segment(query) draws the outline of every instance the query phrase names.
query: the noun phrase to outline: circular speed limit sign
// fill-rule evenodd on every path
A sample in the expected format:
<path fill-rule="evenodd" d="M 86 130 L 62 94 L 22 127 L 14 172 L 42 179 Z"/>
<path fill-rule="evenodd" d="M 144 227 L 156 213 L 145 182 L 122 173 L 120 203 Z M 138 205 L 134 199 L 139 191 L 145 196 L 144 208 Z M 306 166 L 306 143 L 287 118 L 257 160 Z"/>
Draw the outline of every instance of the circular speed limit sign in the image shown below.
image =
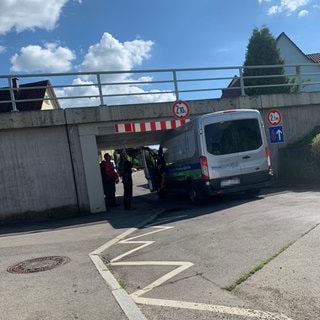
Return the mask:
<path fill-rule="evenodd" d="M 176 100 L 172 106 L 172 111 L 175 117 L 180 119 L 182 118 L 186 118 L 189 116 L 190 112 L 190 107 L 188 103 L 184 101 L 180 100 Z"/>

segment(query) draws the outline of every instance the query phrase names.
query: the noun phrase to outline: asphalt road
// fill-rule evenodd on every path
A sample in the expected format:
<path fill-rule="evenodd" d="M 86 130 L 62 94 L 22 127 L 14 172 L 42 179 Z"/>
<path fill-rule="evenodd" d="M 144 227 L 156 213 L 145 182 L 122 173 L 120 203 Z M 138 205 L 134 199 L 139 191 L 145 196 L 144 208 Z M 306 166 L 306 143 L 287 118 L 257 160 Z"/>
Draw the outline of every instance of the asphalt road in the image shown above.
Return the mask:
<path fill-rule="evenodd" d="M 134 205 L 138 209 L 129 213 L 122 211 L 121 206 L 107 213 L 93 216 L 12 227 L 1 227 L 0 242 L 0 294 L 1 310 L 0 319 L 12 320 L 75 319 L 148 320 L 203 319 L 291 319 L 295 320 L 318 319 L 320 312 L 320 253 L 319 249 L 320 237 L 320 192 L 306 189 L 267 189 L 260 197 L 250 198 L 240 195 L 229 196 L 213 199 L 199 206 L 191 206 L 183 196 L 172 196 L 163 202 L 147 191 L 143 173 L 134 173 L 135 191 Z M 134 317 L 128 315 L 121 304 L 116 301 L 114 291 L 97 270 L 88 256 L 98 248 L 106 269 L 142 312 Z M 13 274 L 7 271 L 9 267 L 33 257 L 61 256 L 70 258 L 68 263 L 44 272 Z M 117 200 L 121 203 L 122 187 L 120 183 L 117 187 Z M 146 219 L 150 221 L 143 227 L 135 228 Z"/>
<path fill-rule="evenodd" d="M 160 205 L 166 210 L 151 224 L 142 229 L 136 231 L 104 252 L 104 258 L 115 277 L 120 280 L 128 293 L 134 298 L 148 319 L 218 319 L 318 319 L 320 312 L 320 271 L 320 253 L 318 249 L 320 237 L 320 193 L 303 188 L 291 190 L 282 189 L 266 190 L 258 197 L 251 198 L 244 195 L 227 196 L 213 199 L 197 207 L 191 206 L 183 196 L 172 196 Z"/>

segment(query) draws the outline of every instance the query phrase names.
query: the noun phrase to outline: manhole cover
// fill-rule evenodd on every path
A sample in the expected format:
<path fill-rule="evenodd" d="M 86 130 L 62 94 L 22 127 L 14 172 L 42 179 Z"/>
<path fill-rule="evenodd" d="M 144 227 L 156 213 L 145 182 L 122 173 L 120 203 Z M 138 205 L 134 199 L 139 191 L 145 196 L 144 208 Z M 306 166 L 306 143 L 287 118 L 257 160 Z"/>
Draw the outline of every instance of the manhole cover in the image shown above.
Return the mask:
<path fill-rule="evenodd" d="M 71 261 L 68 257 L 60 256 L 49 256 L 47 257 L 42 257 L 26 260 L 18 263 L 8 268 L 7 271 L 11 273 L 21 273 L 19 274 L 28 273 L 32 273 L 50 270 L 61 265 L 63 265 Z"/>

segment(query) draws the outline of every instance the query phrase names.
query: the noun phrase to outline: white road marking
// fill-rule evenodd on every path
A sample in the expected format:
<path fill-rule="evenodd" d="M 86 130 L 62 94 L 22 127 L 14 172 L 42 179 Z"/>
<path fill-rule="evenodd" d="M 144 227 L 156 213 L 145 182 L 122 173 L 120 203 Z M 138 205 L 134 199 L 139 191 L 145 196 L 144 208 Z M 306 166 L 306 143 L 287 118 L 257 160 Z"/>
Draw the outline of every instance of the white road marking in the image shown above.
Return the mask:
<path fill-rule="evenodd" d="M 189 268 L 194 264 L 190 262 L 184 262 L 162 261 L 142 261 L 140 262 L 124 262 L 112 263 L 113 266 L 168 266 L 177 266 L 179 267 L 161 277 L 155 281 L 151 283 L 144 288 L 135 292 L 130 295 L 134 298 L 139 297 L 144 294 L 159 286 L 170 279 Z"/>
<path fill-rule="evenodd" d="M 243 308 L 231 307 L 207 304 L 191 302 L 159 299 L 135 297 L 133 293 L 131 295 L 136 303 L 141 304 L 157 306 L 186 309 L 202 311 L 206 311 L 214 313 L 224 314 L 236 316 L 242 316 L 250 318 L 268 320 L 292 320 L 292 319 L 283 314 L 281 314 L 256 310 Z"/>
<path fill-rule="evenodd" d="M 109 241 L 95 250 L 88 255 L 92 261 L 100 274 L 104 280 L 110 288 L 112 293 L 114 297 L 129 320 L 148 320 L 141 311 L 138 307 L 134 301 L 128 294 L 120 285 L 114 277 L 100 257 L 103 253 L 106 250 L 126 237 L 130 234 L 138 230 L 139 225 L 137 228 L 133 228 L 129 229 L 115 238 Z M 142 226 L 150 221 L 154 220 L 157 215 L 156 214 L 147 220 L 149 221 L 142 222 Z"/>
<path fill-rule="evenodd" d="M 92 252 L 91 251 L 90 255 L 98 255 L 102 253 L 110 247 L 115 244 L 119 242 L 119 241 L 127 236 L 137 230 L 137 228 L 130 228 L 130 229 L 113 239 L 109 241 Z"/>
<path fill-rule="evenodd" d="M 114 262 L 119 260 L 129 255 L 134 252 L 141 250 L 141 249 L 150 245 L 154 243 L 154 241 L 134 241 L 132 240 L 137 239 L 152 234 L 167 230 L 172 228 L 174 227 L 163 227 L 156 226 L 152 227 L 157 229 L 157 230 L 146 233 L 145 234 L 133 237 L 120 241 L 118 242 L 121 244 L 140 244 L 142 245 L 125 253 L 111 260 L 111 264 Z"/>
<path fill-rule="evenodd" d="M 96 267 L 102 277 L 111 289 L 111 291 L 115 299 L 129 320 L 148 320 L 141 311 L 138 307 L 134 301 L 128 294 L 120 285 L 108 269 L 104 263 L 99 256 L 100 255 L 90 253 L 89 255 L 92 261 Z M 106 319 L 110 319 L 108 315 L 106 315 Z"/>
<path fill-rule="evenodd" d="M 116 238 L 108 242 L 91 253 L 90 257 L 105 280 L 113 290 L 113 293 L 118 302 L 130 320 L 147 320 L 140 310 L 133 302 L 139 304 L 196 310 L 235 316 L 246 316 L 244 317 L 266 320 L 293 320 L 283 314 L 245 308 L 231 307 L 183 301 L 145 298 L 141 296 L 159 286 L 175 276 L 193 266 L 192 262 L 178 261 L 118 261 L 125 257 L 154 243 L 154 241 L 146 240 L 141 240 L 137 241 L 137 239 L 153 234 L 175 228 L 172 226 L 160 226 L 155 223 L 151 225 L 146 225 L 150 228 L 157 229 L 134 237 L 124 239 L 126 236 L 139 229 L 135 228 L 130 229 Z M 120 286 L 109 271 L 106 265 L 102 266 L 101 263 L 103 263 L 98 255 L 103 253 L 107 249 L 116 243 L 123 244 L 139 244 L 139 246 L 120 255 L 111 260 L 110 265 L 115 266 L 178 266 L 175 269 L 167 273 L 145 287 L 133 293 L 129 296 Z M 119 289 L 122 293 L 119 295 Z M 177 219 L 172 217 L 171 220 Z M 130 302 L 130 296 L 132 300 Z"/>

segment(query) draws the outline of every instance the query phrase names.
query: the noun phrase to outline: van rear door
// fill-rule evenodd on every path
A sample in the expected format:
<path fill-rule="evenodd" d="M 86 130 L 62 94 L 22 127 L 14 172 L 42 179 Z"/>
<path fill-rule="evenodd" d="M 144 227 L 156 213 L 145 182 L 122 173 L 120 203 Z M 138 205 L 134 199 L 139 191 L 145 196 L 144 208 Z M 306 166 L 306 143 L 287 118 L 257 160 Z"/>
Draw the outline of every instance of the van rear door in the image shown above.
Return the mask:
<path fill-rule="evenodd" d="M 239 151 L 239 157 L 242 174 L 242 183 L 248 185 L 262 182 L 269 179 L 269 174 L 268 169 L 269 169 L 267 149 L 267 143 L 262 119 L 259 116 L 255 118 L 243 119 L 238 123 Z"/>
<path fill-rule="evenodd" d="M 204 141 L 202 141 L 204 145 L 205 155 L 207 159 L 209 175 L 210 180 L 215 179 L 221 180 L 221 187 L 238 184 L 240 183 L 241 170 L 241 166 L 239 158 L 239 154 L 237 150 L 237 146 L 235 145 L 234 134 L 231 123 L 232 118 L 230 114 L 224 115 L 222 113 L 211 117 L 204 117 L 201 126 L 203 128 L 204 136 Z"/>
<path fill-rule="evenodd" d="M 155 153 L 148 147 L 142 147 L 141 150 L 141 155 L 143 160 L 145 177 L 148 183 L 148 188 L 149 188 L 151 192 L 159 190 L 158 189 L 156 173 L 156 167 L 154 157 Z"/>
<path fill-rule="evenodd" d="M 266 156 L 266 152 L 267 144 L 262 120 L 259 112 L 255 110 L 233 110 L 235 111 L 220 112 L 216 113 L 214 117 L 205 118 L 203 122 L 204 140 L 204 150 L 206 150 L 210 180 L 218 178 L 221 188 L 251 185 L 268 180 L 268 160 Z"/>

